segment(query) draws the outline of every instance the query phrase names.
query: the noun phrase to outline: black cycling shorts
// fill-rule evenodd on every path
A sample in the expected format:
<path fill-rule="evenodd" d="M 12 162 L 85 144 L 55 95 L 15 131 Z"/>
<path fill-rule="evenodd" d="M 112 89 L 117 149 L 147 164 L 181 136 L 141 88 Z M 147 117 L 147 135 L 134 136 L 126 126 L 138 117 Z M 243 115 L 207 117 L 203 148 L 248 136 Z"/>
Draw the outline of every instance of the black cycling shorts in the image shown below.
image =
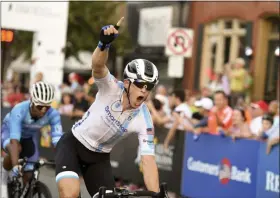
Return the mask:
<path fill-rule="evenodd" d="M 112 189 L 114 186 L 114 180 L 111 166 L 110 161 L 110 153 L 99 153 L 91 151 L 76 139 L 72 132 L 68 132 L 62 136 L 57 144 L 56 149 L 55 164 L 56 162 L 56 179 L 57 183 L 61 178 L 75 178 L 79 179 L 78 174 L 81 172 L 83 176 L 85 184 L 90 195 L 92 196 L 98 192 L 101 186 L 105 186 L 109 189 Z"/>

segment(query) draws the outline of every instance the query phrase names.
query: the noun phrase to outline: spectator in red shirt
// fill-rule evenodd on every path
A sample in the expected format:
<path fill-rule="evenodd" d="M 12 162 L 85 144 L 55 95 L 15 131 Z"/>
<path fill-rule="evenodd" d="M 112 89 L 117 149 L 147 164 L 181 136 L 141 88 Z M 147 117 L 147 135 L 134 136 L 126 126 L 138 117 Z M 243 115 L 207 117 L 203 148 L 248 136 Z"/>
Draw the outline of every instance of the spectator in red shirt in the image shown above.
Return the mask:
<path fill-rule="evenodd" d="M 9 87 L 8 94 L 6 98 L 5 97 L 5 101 L 9 104 L 9 107 L 13 107 L 17 104 L 21 102 L 25 99 L 24 95 L 21 91 L 20 87 Z"/>
<path fill-rule="evenodd" d="M 226 95 L 223 91 L 216 91 L 214 94 L 214 103 L 215 105 L 211 110 L 208 120 L 208 127 L 206 128 L 209 133 L 217 135 L 219 131 L 225 131 L 229 129 L 231 127 L 232 123 L 232 116 L 233 112 L 232 108 L 228 105 L 228 99 Z"/>

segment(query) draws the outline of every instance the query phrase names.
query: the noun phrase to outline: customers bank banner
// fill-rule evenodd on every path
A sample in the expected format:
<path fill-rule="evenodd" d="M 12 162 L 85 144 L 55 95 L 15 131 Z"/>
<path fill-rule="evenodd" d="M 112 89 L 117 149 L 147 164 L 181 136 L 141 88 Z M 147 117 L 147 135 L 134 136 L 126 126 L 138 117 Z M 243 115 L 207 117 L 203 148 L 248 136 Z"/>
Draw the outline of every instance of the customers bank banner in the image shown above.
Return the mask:
<path fill-rule="evenodd" d="M 210 135 L 201 135 L 198 140 L 194 141 L 192 133 L 187 133 L 185 141 L 185 151 L 182 169 L 183 174 L 181 190 L 182 195 L 194 198 L 210 197 L 245 198 L 256 198 L 257 167 L 258 159 L 259 142 L 248 140 L 238 140 L 234 141 L 230 138 Z"/>
<path fill-rule="evenodd" d="M 257 191 L 257 198 L 279 198 L 280 196 L 279 191 L 280 187 L 279 168 L 280 167 L 279 160 L 279 151 L 280 147 L 279 145 L 272 148 L 270 154 L 266 154 L 266 146 L 268 146 L 264 143 L 260 143 L 259 157 L 258 170 Z"/>

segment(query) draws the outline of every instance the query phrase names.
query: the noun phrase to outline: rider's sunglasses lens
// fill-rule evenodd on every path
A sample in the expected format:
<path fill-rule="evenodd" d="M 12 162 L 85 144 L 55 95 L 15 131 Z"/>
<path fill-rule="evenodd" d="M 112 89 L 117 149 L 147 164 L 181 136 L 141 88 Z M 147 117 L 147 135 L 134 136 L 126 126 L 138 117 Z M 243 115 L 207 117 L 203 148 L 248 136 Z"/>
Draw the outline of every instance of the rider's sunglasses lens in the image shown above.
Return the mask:
<path fill-rule="evenodd" d="M 43 108 L 46 108 L 47 111 L 50 107 L 51 106 L 43 106 L 39 105 L 35 107 L 37 108 L 37 109 L 41 111 Z"/>
<path fill-rule="evenodd" d="M 149 83 L 145 82 L 141 82 L 135 81 L 134 82 L 133 81 L 134 85 L 141 89 L 144 88 L 145 88 L 149 91 L 150 91 L 154 88 L 154 84 Z"/>

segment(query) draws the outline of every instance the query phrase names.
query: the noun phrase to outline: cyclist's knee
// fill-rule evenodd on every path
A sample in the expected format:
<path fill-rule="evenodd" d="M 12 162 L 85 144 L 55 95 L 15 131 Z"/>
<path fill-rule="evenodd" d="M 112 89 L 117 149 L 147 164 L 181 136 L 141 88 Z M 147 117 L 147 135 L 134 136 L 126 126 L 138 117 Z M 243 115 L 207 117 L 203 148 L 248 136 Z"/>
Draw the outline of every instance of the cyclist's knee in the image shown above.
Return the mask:
<path fill-rule="evenodd" d="M 80 184 L 79 179 L 73 178 L 64 178 L 58 181 L 59 198 L 77 198 L 79 197 L 80 189 Z"/>
<path fill-rule="evenodd" d="M 10 171 L 12 168 L 12 163 L 9 155 L 6 155 L 4 158 L 3 163 L 3 167 L 6 171 Z"/>

